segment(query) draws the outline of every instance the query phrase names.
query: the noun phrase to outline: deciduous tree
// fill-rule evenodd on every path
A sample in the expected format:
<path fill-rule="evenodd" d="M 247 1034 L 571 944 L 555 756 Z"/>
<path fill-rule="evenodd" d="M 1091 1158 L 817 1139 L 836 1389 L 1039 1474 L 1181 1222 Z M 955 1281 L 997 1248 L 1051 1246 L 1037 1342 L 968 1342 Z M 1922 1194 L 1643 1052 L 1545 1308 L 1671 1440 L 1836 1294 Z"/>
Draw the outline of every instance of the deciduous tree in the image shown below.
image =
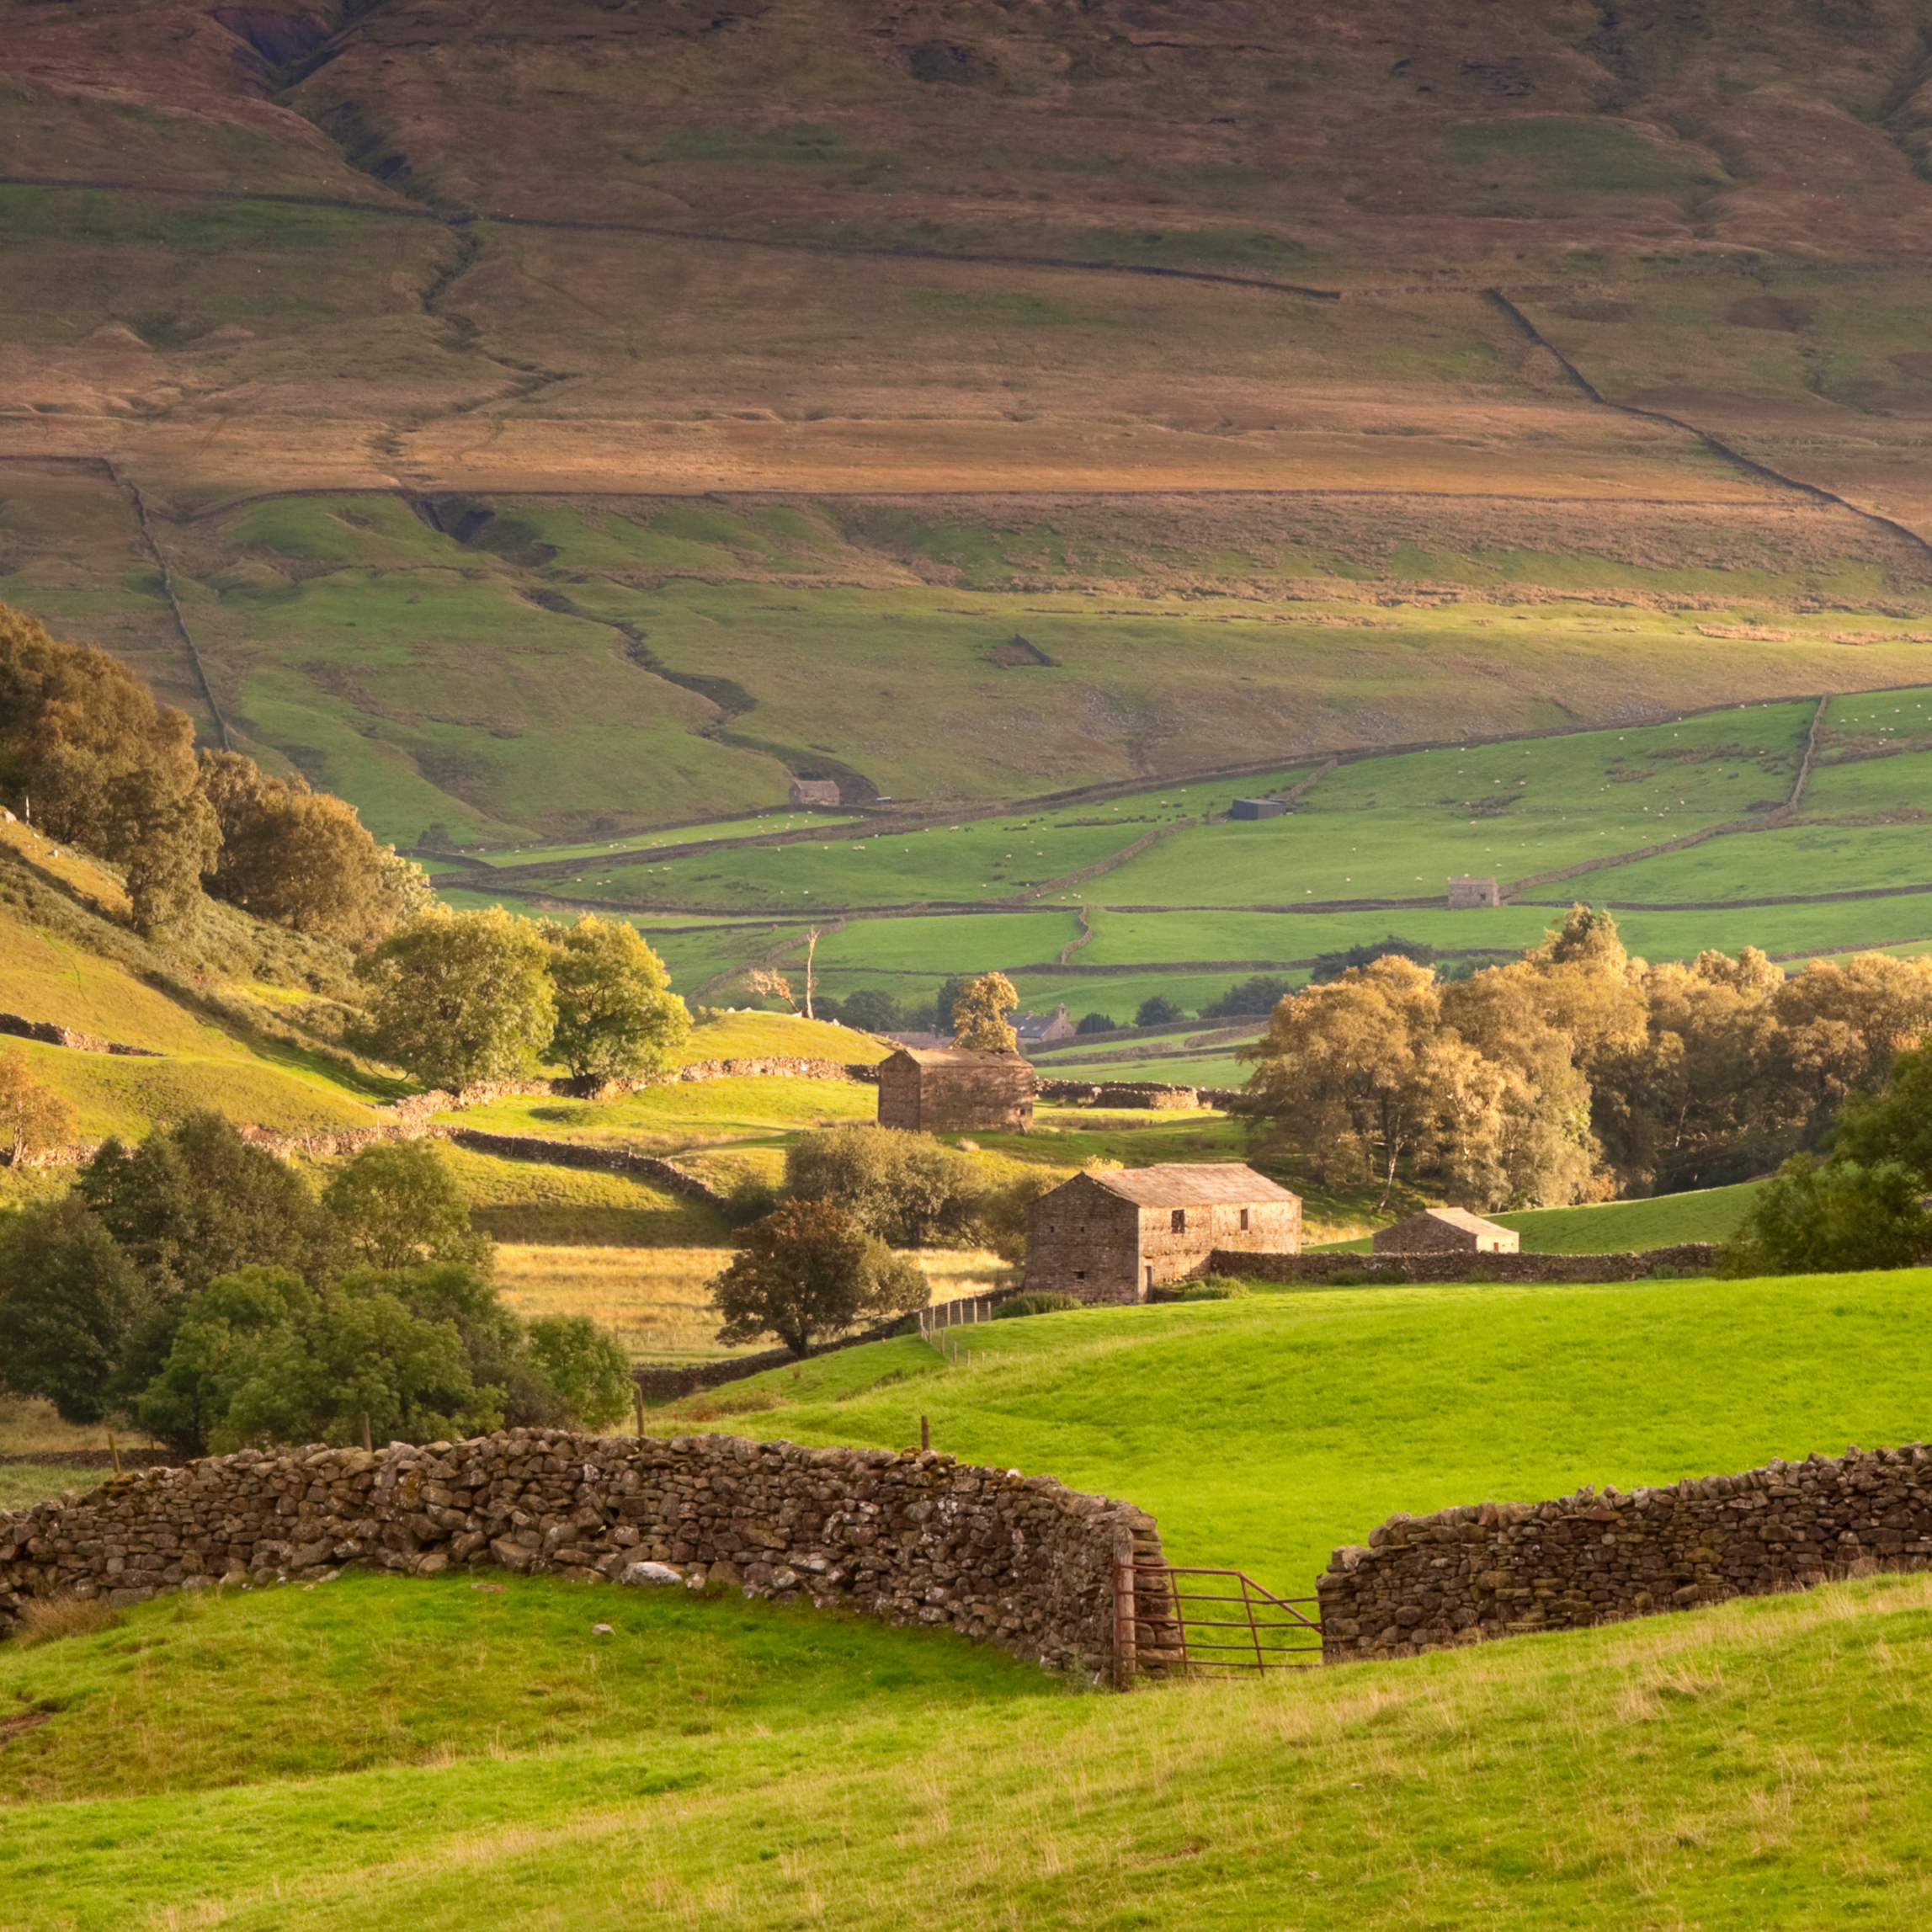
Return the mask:
<path fill-rule="evenodd" d="M 802 1134 L 786 1151 L 785 1190 L 795 1200 L 831 1203 L 851 1216 L 865 1232 L 897 1247 L 924 1247 L 965 1240 L 972 1228 L 982 1187 L 979 1170 L 966 1155 L 943 1147 L 929 1135 L 860 1123 L 849 1123 Z"/>
<path fill-rule="evenodd" d="M 930 1291 L 918 1267 L 867 1233 L 854 1217 L 827 1201 L 790 1201 L 742 1232 L 741 1251 L 710 1284 L 711 1296 L 722 1319 L 718 1339 L 737 1344 L 774 1333 L 800 1359 L 808 1355 L 814 1338 L 844 1334 L 865 1319 L 910 1312 L 928 1304 Z"/>
<path fill-rule="evenodd" d="M 112 1397 L 114 1379 L 142 1306 L 143 1285 L 139 1273 L 82 1201 L 72 1195 L 27 1207 L 0 1235 L 0 1384 L 13 1393 L 47 1397 L 65 1422 L 86 1424 L 100 1420 Z"/>
<path fill-rule="evenodd" d="M 1017 1051 L 1018 1037 L 1006 1016 L 1019 1004 L 1017 993 L 1003 974 L 996 971 L 982 974 L 971 982 L 955 999 L 952 1012 L 954 1044 L 959 1047 L 982 1051 Z"/>
<path fill-rule="evenodd" d="M 330 1180 L 322 1194 L 322 1205 L 335 1219 L 350 1253 L 365 1265 L 389 1270 L 445 1260 L 464 1262 L 487 1275 L 492 1264 L 492 1245 L 471 1227 L 467 1201 L 434 1142 L 424 1140 L 376 1142 L 359 1151 Z"/>
<path fill-rule="evenodd" d="M 556 1030 L 556 1009 L 549 975 L 549 951 L 537 928 L 494 907 L 483 911 L 433 910 L 407 923 L 358 963 L 357 973 L 370 989 L 369 1045 L 379 1056 L 401 1065 L 428 1084 L 456 1089 L 482 1079 L 514 1078 L 533 1072 Z"/>
<path fill-rule="evenodd" d="M 658 1073 L 668 1069 L 690 1031 L 690 1017 L 681 998 L 671 991 L 665 966 L 631 924 L 586 917 L 572 927 L 547 926 L 545 934 L 551 947 L 550 971 L 557 1016 L 550 1052 L 580 1081 L 592 1083 Z"/>
<path fill-rule="evenodd" d="M 10 1164 L 18 1168 L 73 1141 L 77 1131 L 72 1110 L 63 1099 L 35 1077 L 26 1053 L 16 1046 L 0 1051 L 0 1137 L 10 1144 Z"/>

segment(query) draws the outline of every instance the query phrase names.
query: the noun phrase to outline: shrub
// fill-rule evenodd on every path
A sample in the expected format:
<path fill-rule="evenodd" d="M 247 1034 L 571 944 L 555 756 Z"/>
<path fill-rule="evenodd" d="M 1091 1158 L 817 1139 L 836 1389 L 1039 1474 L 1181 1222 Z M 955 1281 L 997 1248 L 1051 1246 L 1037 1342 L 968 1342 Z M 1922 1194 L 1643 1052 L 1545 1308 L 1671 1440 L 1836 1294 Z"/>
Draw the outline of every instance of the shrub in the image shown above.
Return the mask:
<path fill-rule="evenodd" d="M 1081 1035 L 1110 1032 L 1120 1030 L 1119 1023 L 1114 1016 L 1097 1011 L 1087 1013 L 1076 1025 L 1076 1034 Z"/>
<path fill-rule="evenodd" d="M 1246 1296 L 1249 1291 L 1243 1282 L 1228 1278 L 1210 1275 L 1194 1280 L 1178 1281 L 1153 1290 L 1152 1299 L 1164 1302 L 1191 1302 L 1227 1300 Z"/>
<path fill-rule="evenodd" d="M 990 1312 L 993 1319 L 1014 1318 L 1073 1310 L 1083 1306 L 1077 1298 L 1064 1294 L 1023 1292 L 1010 1296 L 995 1304 Z"/>
<path fill-rule="evenodd" d="M 1143 1002 L 1136 1011 L 1135 1025 L 1139 1027 L 1159 1026 L 1180 1020 L 1184 1016 L 1184 1011 L 1178 1004 L 1163 996 L 1155 995 Z"/>

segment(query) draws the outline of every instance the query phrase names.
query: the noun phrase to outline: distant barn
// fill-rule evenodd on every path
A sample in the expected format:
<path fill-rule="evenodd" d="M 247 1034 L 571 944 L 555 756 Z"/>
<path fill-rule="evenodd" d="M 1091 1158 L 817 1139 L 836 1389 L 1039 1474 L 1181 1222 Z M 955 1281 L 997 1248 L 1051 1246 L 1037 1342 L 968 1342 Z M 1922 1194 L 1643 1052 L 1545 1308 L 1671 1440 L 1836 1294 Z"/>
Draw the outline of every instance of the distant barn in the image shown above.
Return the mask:
<path fill-rule="evenodd" d="M 1067 1294 L 1086 1302 L 1131 1303 L 1147 1301 L 1153 1289 L 1195 1273 L 1215 1250 L 1296 1254 L 1301 1248 L 1301 1198 L 1242 1164 L 1178 1163 L 1077 1175 L 1035 1203 L 1030 1216 L 1025 1270 L 1027 1291 Z"/>
<path fill-rule="evenodd" d="M 836 807 L 843 803 L 839 785 L 836 780 L 793 778 L 790 790 L 790 802 L 793 806 Z"/>
<path fill-rule="evenodd" d="M 1036 1082 L 1033 1067 L 1018 1053 L 942 1047 L 932 1049 L 901 1048 L 879 1064 L 876 1120 L 880 1126 L 933 1133 L 1026 1130 L 1031 1123 Z"/>
<path fill-rule="evenodd" d="M 1244 798 L 1233 800 L 1229 809 L 1229 818 L 1237 821 L 1255 821 L 1269 819 L 1291 813 L 1292 809 L 1285 801 L 1270 798 Z"/>
<path fill-rule="evenodd" d="M 1375 1232 L 1372 1238 L 1372 1250 L 1378 1253 L 1427 1253 L 1434 1252 L 1515 1253 L 1520 1250 L 1519 1232 L 1456 1208 L 1428 1208 Z"/>
<path fill-rule="evenodd" d="M 1497 907 L 1502 904 L 1499 881 L 1493 877 L 1479 877 L 1466 875 L 1449 881 L 1447 889 L 1447 907 L 1451 910 Z"/>

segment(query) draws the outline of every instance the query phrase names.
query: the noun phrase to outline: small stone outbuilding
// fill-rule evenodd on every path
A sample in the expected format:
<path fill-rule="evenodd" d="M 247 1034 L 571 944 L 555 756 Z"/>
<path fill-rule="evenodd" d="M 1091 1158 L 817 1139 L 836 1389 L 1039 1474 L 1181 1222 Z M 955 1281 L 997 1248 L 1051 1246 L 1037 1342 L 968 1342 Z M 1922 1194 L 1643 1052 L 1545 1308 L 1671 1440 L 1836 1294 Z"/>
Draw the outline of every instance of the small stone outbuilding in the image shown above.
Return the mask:
<path fill-rule="evenodd" d="M 1235 821 L 1260 821 L 1291 814 L 1292 807 L 1285 801 L 1278 799 L 1263 797 L 1235 799 L 1231 805 L 1227 817 Z"/>
<path fill-rule="evenodd" d="M 1030 1217 L 1025 1281 L 1028 1292 L 1062 1293 L 1092 1304 L 1147 1301 L 1152 1290 L 1197 1272 L 1215 1249 L 1262 1253 L 1299 1253 L 1302 1206 L 1299 1197 L 1243 1165 L 1233 1163 L 1164 1163 L 1142 1168 L 1078 1174 L 1034 1204 Z"/>
<path fill-rule="evenodd" d="M 1376 1253 L 1514 1253 L 1520 1252 L 1519 1232 L 1455 1207 L 1427 1209 L 1374 1232 L 1371 1248 Z"/>
<path fill-rule="evenodd" d="M 1031 1124 L 1037 1080 L 1032 1065 L 1019 1053 L 945 1047 L 923 1050 L 902 1047 L 879 1063 L 876 1119 L 879 1126 L 930 1133 L 1026 1130 Z"/>
<path fill-rule="evenodd" d="M 842 804 L 841 789 L 837 780 L 793 778 L 790 789 L 790 803 L 794 806 L 837 808 Z"/>
<path fill-rule="evenodd" d="M 1447 888 L 1447 908 L 1451 910 L 1498 907 L 1502 902 L 1499 881 L 1493 877 L 1480 877 L 1466 875 L 1449 880 Z"/>

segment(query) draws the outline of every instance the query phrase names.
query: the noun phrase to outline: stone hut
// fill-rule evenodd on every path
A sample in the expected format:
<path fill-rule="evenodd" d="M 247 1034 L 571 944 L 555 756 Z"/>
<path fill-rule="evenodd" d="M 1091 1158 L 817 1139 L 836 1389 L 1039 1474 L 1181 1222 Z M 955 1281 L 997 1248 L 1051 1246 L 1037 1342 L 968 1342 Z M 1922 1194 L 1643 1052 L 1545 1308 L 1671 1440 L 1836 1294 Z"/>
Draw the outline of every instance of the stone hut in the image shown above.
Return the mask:
<path fill-rule="evenodd" d="M 1278 799 L 1263 797 L 1235 799 L 1230 805 L 1228 817 L 1235 821 L 1260 821 L 1291 814 L 1293 809 L 1287 802 Z"/>
<path fill-rule="evenodd" d="M 1447 887 L 1447 908 L 1451 910 L 1497 907 L 1502 904 L 1499 881 L 1493 877 L 1479 877 L 1466 875 L 1449 881 Z"/>
<path fill-rule="evenodd" d="M 1456 1208 L 1429 1208 L 1374 1232 L 1371 1248 L 1376 1253 L 1432 1253 L 1446 1252 L 1515 1253 L 1520 1249 L 1519 1232 Z"/>
<path fill-rule="evenodd" d="M 1243 1165 L 1234 1163 L 1164 1163 L 1136 1169 L 1079 1174 L 1038 1200 L 1030 1211 L 1025 1269 L 1027 1291 L 1067 1294 L 1089 1303 L 1135 1303 L 1147 1301 L 1153 1289 L 1198 1272 L 1213 1251 L 1298 1254 L 1301 1246 L 1301 1199 Z"/>
<path fill-rule="evenodd" d="M 1031 1064 L 1017 1052 L 971 1050 L 949 1046 L 929 1049 L 901 1048 L 879 1064 L 876 1120 L 882 1126 L 933 1133 L 987 1131 L 1026 1131 L 1031 1122 L 1037 1081 Z"/>
<path fill-rule="evenodd" d="M 790 789 L 790 802 L 792 806 L 838 807 L 843 802 L 838 783 L 835 780 L 793 778 Z"/>

